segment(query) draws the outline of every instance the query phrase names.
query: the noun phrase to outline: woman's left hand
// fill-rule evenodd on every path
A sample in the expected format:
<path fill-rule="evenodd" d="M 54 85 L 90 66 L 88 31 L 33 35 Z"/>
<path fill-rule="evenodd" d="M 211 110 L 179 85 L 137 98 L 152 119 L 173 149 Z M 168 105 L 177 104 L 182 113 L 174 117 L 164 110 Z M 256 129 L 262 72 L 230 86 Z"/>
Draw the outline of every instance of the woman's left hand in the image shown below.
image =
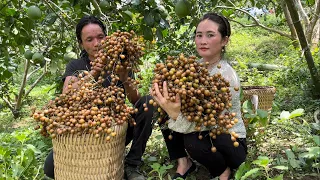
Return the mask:
<path fill-rule="evenodd" d="M 176 94 L 175 101 L 173 102 L 169 99 L 167 85 L 166 81 L 164 81 L 163 84 L 163 94 L 160 92 L 158 84 L 156 82 L 154 85 L 155 92 L 152 92 L 151 90 L 150 94 L 154 97 L 155 101 L 157 101 L 158 105 L 169 115 L 169 117 L 175 120 L 179 115 L 181 108 L 181 103 L 179 94 Z"/>

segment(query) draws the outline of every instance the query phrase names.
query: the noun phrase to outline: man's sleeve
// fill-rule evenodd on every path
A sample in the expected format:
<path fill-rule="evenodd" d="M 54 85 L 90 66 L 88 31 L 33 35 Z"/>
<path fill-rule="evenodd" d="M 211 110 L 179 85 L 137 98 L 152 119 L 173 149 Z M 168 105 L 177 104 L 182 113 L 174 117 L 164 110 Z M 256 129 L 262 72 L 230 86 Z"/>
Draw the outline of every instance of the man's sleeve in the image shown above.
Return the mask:
<path fill-rule="evenodd" d="M 76 76 L 77 66 L 76 67 L 77 60 L 73 60 L 71 61 L 67 64 L 65 72 L 63 76 L 62 77 L 62 81 L 64 82 L 66 77 L 71 76 Z"/>

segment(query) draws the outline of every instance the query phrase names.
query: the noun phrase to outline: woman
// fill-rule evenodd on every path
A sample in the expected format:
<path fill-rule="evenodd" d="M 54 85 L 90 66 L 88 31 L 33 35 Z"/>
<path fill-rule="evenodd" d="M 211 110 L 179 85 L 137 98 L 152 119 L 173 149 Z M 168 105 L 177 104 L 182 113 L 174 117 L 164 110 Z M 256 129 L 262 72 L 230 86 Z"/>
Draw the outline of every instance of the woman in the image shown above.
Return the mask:
<path fill-rule="evenodd" d="M 191 158 L 205 166 L 209 171 L 212 177 L 219 177 L 221 180 L 228 179 L 231 174 L 231 170 L 237 168 L 241 163 L 245 161 L 246 155 L 246 131 L 241 116 L 240 92 L 234 90 L 234 87 L 240 87 L 240 82 L 235 70 L 222 58 L 231 33 L 230 24 L 226 18 L 215 13 L 207 13 L 200 21 L 196 29 L 196 33 L 195 42 L 197 51 L 202 58 L 199 62 L 207 62 L 210 75 L 220 72 L 224 78 L 230 82 L 230 90 L 232 94 L 232 105 L 231 112 L 236 112 L 236 117 L 240 120 L 229 131 L 233 131 L 239 135 L 237 139 L 239 146 L 235 148 L 230 134 L 222 134 L 213 139 L 208 135 L 210 130 L 203 126 L 200 133 L 203 137 L 202 141 L 198 139 L 199 132 L 195 132 L 195 123 L 188 122 L 181 112 L 181 104 L 179 95 L 176 96 L 176 102 L 167 101 L 167 85 L 165 81 L 163 84 L 163 95 L 159 90 L 158 84 L 154 83 L 155 91 L 153 94 L 154 98 L 170 118 L 168 124 L 169 129 L 161 130 L 164 136 L 171 160 L 177 160 L 178 164 L 174 179 L 179 177 L 185 179 L 188 174 L 195 170 L 195 164 L 189 159 L 185 150 L 187 151 Z M 213 153 L 211 150 L 212 145 L 216 147 L 217 151 Z M 169 140 L 170 133 L 172 135 Z"/>

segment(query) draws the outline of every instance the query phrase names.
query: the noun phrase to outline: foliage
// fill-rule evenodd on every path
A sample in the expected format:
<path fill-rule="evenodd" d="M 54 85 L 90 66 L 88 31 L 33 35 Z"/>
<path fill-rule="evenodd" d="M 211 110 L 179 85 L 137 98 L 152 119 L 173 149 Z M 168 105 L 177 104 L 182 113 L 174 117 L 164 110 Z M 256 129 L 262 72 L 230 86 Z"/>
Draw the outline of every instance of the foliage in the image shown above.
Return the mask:
<path fill-rule="evenodd" d="M 152 176 L 150 176 L 149 175 L 148 180 L 154 179 L 158 179 L 160 180 L 164 179 L 165 172 L 166 173 L 168 172 L 166 171 L 174 167 L 172 166 L 174 165 L 168 165 L 168 166 L 164 164 L 165 165 L 161 165 L 158 163 L 154 163 L 150 166 L 154 169 L 148 174 L 151 174 L 155 172 L 156 172 L 156 175 Z"/>
<path fill-rule="evenodd" d="M 43 176 L 43 171 L 42 171 L 44 159 L 45 158 L 51 144 L 50 142 L 46 140 L 36 133 L 31 129 L 24 129 L 22 130 L 15 131 L 9 134 L 5 133 L 0 133 L 0 143 L 1 141 L 0 150 L 0 179 L 13 179 L 11 180 L 20 179 L 41 179 Z"/>
<path fill-rule="evenodd" d="M 265 177 L 262 179 L 275 180 L 282 180 L 283 178 L 283 174 L 281 174 L 277 176 L 272 178 L 269 173 L 269 172 L 271 169 L 275 169 L 279 170 L 284 171 L 288 169 L 286 166 L 271 166 L 271 162 L 274 160 L 264 156 L 259 156 L 259 157 L 250 164 L 250 163 L 245 162 L 241 164 L 235 175 L 235 179 L 238 180 L 253 179 L 251 178 L 255 179 L 259 177 Z M 253 167 L 250 166 L 253 165 Z"/>

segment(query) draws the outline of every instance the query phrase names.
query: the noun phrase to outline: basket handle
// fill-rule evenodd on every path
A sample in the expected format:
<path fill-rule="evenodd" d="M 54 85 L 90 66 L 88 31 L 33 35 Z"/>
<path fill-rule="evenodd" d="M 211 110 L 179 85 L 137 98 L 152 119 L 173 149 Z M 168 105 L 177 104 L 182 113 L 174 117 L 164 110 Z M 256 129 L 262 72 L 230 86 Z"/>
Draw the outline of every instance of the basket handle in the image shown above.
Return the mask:
<path fill-rule="evenodd" d="M 255 94 L 251 96 L 251 103 L 253 104 L 255 112 L 258 108 L 258 103 L 259 103 L 258 99 L 258 95 Z"/>

